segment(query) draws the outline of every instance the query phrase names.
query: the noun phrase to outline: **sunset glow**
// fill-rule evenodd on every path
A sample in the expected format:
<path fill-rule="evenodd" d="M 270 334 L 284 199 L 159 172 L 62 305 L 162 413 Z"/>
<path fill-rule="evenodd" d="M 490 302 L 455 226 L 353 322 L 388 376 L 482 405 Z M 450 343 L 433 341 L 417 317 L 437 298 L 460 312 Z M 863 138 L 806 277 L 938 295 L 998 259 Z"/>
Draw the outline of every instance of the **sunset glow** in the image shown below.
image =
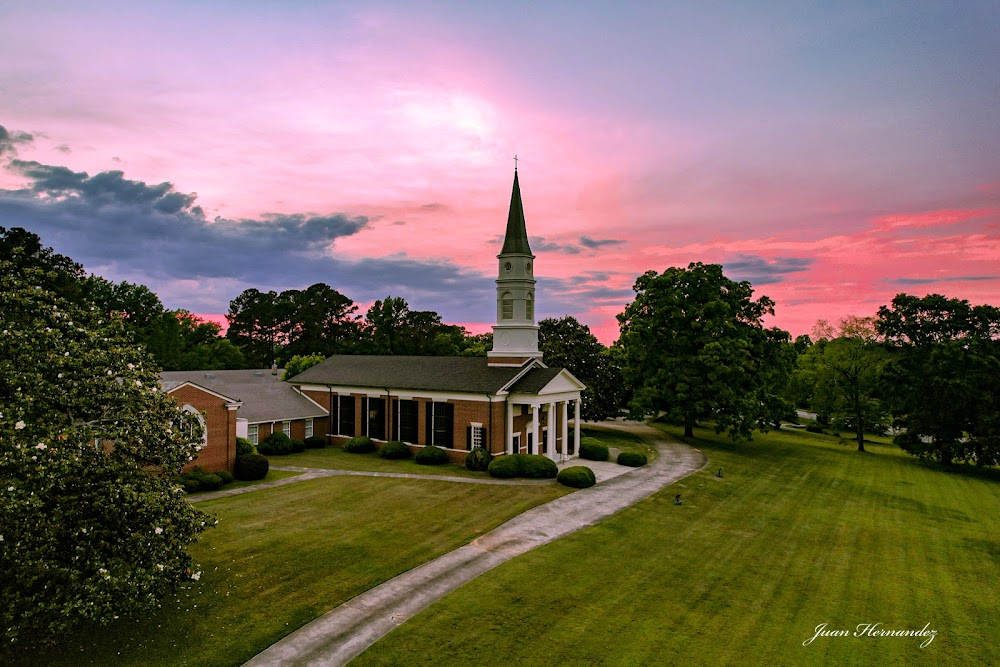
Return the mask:
<path fill-rule="evenodd" d="M 17 0 L 0 6 L 0 127 L 0 226 L 24 226 L 56 249 L 109 279 L 145 283 L 169 306 L 218 316 L 245 287 L 282 290 L 324 281 L 362 304 L 390 294 L 481 332 L 494 318 L 493 282 L 516 156 L 539 282 L 538 317 L 574 315 L 610 344 L 637 274 L 696 261 L 722 263 L 729 278 L 747 280 L 778 303 L 773 323 L 800 335 L 819 319 L 872 314 L 897 293 L 936 293 L 1000 305 L 1000 99 L 995 2 L 942 3 L 934 10 L 893 3 L 814 7 L 785 12 L 769 4 L 642 3 L 548 3 L 511 8 L 508 3 L 421 3 L 413 5 L 293 2 L 68 2 L 55 11 Z"/>

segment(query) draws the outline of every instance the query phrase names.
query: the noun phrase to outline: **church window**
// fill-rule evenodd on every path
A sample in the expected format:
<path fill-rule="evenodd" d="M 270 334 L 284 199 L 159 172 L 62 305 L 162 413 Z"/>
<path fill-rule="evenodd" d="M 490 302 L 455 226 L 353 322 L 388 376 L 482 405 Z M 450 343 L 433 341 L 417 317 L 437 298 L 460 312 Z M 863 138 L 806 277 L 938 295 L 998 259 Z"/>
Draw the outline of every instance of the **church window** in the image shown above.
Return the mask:
<path fill-rule="evenodd" d="M 399 441 L 413 444 L 417 444 L 418 440 L 418 416 L 419 404 L 414 400 L 394 400 L 394 408 L 393 412 L 394 416 L 393 435 L 394 439 Z"/>
<path fill-rule="evenodd" d="M 310 418 L 305 420 L 305 438 L 313 437 L 314 433 L 314 420 Z"/>
<path fill-rule="evenodd" d="M 258 424 L 252 424 L 248 426 L 248 431 L 247 436 L 250 441 L 256 446 L 258 443 Z"/>
<path fill-rule="evenodd" d="M 375 440 L 385 440 L 386 430 L 386 400 L 383 398 L 370 398 L 363 398 L 363 410 L 365 414 L 367 429 L 366 435 Z"/>
<path fill-rule="evenodd" d="M 355 435 L 355 398 L 352 396 L 337 396 L 337 408 L 336 412 L 337 422 L 337 426 L 335 432 L 338 435 L 352 437 Z"/>
<path fill-rule="evenodd" d="M 426 407 L 426 444 L 431 444 L 447 448 L 451 448 L 453 444 L 454 411 L 454 404 L 439 402 L 427 402 Z"/>
<path fill-rule="evenodd" d="M 287 420 L 282 422 L 282 431 L 286 436 L 291 437 L 291 422 Z"/>
<path fill-rule="evenodd" d="M 526 319 L 533 322 L 534 316 L 534 312 L 533 293 L 529 292 L 527 296 L 526 305 Z"/>
<path fill-rule="evenodd" d="M 504 320 L 511 320 L 514 316 L 514 310 L 513 297 L 510 292 L 504 292 L 501 301 L 501 318 Z"/>

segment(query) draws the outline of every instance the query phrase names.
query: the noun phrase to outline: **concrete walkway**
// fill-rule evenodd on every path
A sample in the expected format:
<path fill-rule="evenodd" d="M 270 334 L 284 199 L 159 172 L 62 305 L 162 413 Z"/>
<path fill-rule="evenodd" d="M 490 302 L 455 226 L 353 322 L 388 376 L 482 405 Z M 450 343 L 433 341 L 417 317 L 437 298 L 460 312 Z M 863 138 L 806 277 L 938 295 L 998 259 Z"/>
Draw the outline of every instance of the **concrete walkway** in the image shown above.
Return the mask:
<path fill-rule="evenodd" d="M 602 520 L 705 466 L 708 460 L 700 451 L 670 439 L 658 430 L 636 423 L 602 423 L 601 426 L 631 431 L 657 447 L 660 456 L 649 465 L 612 478 L 589 489 L 580 490 L 524 512 L 467 545 L 404 573 L 344 603 L 276 643 L 245 664 L 249 667 L 295 666 L 312 665 L 326 667 L 345 664 L 410 617 L 468 581 L 516 556 Z"/>

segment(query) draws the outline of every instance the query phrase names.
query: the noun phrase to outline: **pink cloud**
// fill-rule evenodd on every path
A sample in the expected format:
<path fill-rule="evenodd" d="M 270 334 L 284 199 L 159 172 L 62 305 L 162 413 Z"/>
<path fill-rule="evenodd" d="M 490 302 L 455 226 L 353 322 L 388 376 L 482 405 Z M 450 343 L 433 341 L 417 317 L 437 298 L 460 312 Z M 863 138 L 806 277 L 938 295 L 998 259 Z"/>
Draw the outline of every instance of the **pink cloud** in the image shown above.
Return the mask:
<path fill-rule="evenodd" d="M 954 224 L 995 213 L 998 209 L 988 209 L 950 209 L 930 211 L 922 213 L 910 214 L 895 214 L 876 218 L 872 221 L 882 229 L 889 230 L 903 227 L 914 228 L 923 228 Z"/>

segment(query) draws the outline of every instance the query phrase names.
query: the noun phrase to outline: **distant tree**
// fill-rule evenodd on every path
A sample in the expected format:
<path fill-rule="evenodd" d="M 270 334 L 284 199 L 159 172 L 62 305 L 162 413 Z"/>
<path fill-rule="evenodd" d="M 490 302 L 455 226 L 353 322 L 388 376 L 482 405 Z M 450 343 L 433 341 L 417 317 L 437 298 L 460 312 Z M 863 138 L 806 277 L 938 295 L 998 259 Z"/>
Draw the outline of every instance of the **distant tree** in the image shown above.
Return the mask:
<path fill-rule="evenodd" d="M 309 368 L 324 361 L 325 357 L 321 354 L 315 354 L 311 355 L 297 355 L 292 357 L 285 365 L 285 370 L 281 379 L 284 380 L 291 378 Z"/>
<path fill-rule="evenodd" d="M 887 365 L 884 382 L 891 395 L 892 407 L 897 423 L 904 430 L 894 440 L 908 453 L 950 464 L 968 460 L 982 466 L 1000 463 L 1000 386 L 1000 309 L 989 305 L 973 306 L 966 301 L 933 294 L 921 298 L 899 293 L 890 305 L 879 308 L 876 328 L 895 349 L 894 359 Z"/>
<path fill-rule="evenodd" d="M 804 353 L 807 349 L 813 345 L 813 341 L 808 334 L 802 334 L 795 338 L 793 343 L 795 351 L 799 354 Z"/>
<path fill-rule="evenodd" d="M 463 338 L 459 345 L 459 356 L 473 356 L 486 357 L 493 346 L 493 331 L 477 334 L 468 334 L 463 331 Z"/>
<path fill-rule="evenodd" d="M 365 327 L 370 336 L 371 353 L 392 355 L 400 353 L 399 339 L 404 328 L 409 314 L 408 303 L 401 297 L 394 297 L 388 296 L 384 299 L 375 301 L 368 310 L 365 319 Z"/>
<path fill-rule="evenodd" d="M 396 355 L 441 356 L 457 356 L 464 341 L 464 330 L 460 327 L 443 323 L 440 315 L 433 311 L 412 311 L 403 297 L 388 297 L 375 301 L 367 312 L 363 326 L 367 336 L 367 345 L 363 348 L 366 353 Z"/>
<path fill-rule="evenodd" d="M 283 333 L 287 343 L 281 353 L 281 358 L 287 361 L 294 356 L 317 354 L 328 356 L 352 351 L 358 342 L 360 323 L 357 313 L 358 307 L 351 299 L 324 283 L 317 283 L 303 290 L 291 290 L 283 292 L 278 297 L 279 301 L 288 303 L 289 315 L 285 323 L 286 329 Z"/>
<path fill-rule="evenodd" d="M 56 641 L 84 621 L 108 623 L 112 618 L 155 607 L 166 593 L 199 576 L 186 549 L 211 519 L 188 503 L 168 477 L 193 458 L 202 439 L 200 423 L 159 389 L 159 368 L 126 332 L 123 323 L 91 306 L 76 304 L 52 290 L 59 283 L 47 269 L 0 260 L 0 459 L 0 600 L 0 654 Z"/>
<path fill-rule="evenodd" d="M 634 414 L 649 414 L 661 409 L 684 426 L 685 434 L 691 437 L 697 420 L 713 419 L 717 433 L 727 429 L 732 439 L 749 439 L 753 428 L 765 429 L 780 418 L 784 408 L 776 393 L 790 369 L 790 335 L 778 329 L 764 329 L 763 316 L 774 313 L 774 302 L 765 296 L 752 301 L 753 287 L 747 282 L 735 282 L 725 277 L 721 266 L 692 263 L 686 268 L 670 268 L 660 274 L 650 270 L 635 281 L 636 298 L 619 317 L 625 378 L 635 391 L 629 406 Z"/>
<path fill-rule="evenodd" d="M 275 291 L 263 292 L 250 287 L 230 302 L 229 310 L 226 316 L 228 327 L 226 337 L 241 350 L 248 363 L 259 368 L 270 366 L 277 358 L 288 337 L 291 308 L 287 298 L 282 298 Z"/>
<path fill-rule="evenodd" d="M 548 367 L 564 367 L 588 387 L 583 391 L 581 416 L 586 420 L 599 421 L 619 415 L 624 399 L 624 382 L 620 369 L 606 347 L 601 344 L 586 325 L 582 324 L 570 315 L 559 318 L 549 318 L 539 321 L 539 349 L 543 354 L 543 361 Z"/>
<path fill-rule="evenodd" d="M 82 281 L 85 275 L 82 265 L 63 255 L 54 252 L 52 248 L 43 246 L 39 236 L 20 227 L 8 229 L 0 226 L 0 261 L 4 262 L 8 270 L 14 272 L 25 272 L 36 268 L 35 276 L 39 286 L 75 303 L 81 302 L 81 292 Z"/>
<path fill-rule="evenodd" d="M 791 384 L 802 387 L 811 408 L 824 416 L 831 417 L 849 425 L 854 432 L 859 451 L 864 451 L 864 434 L 866 429 L 876 430 L 886 417 L 879 390 L 883 370 L 889 359 L 889 351 L 878 342 L 874 317 L 847 316 L 841 320 L 836 331 L 826 323 L 824 327 L 816 327 L 816 331 L 824 330 L 822 337 L 799 357 L 798 368 L 794 371 Z M 840 334 L 830 340 L 825 336 L 834 331 Z"/>

